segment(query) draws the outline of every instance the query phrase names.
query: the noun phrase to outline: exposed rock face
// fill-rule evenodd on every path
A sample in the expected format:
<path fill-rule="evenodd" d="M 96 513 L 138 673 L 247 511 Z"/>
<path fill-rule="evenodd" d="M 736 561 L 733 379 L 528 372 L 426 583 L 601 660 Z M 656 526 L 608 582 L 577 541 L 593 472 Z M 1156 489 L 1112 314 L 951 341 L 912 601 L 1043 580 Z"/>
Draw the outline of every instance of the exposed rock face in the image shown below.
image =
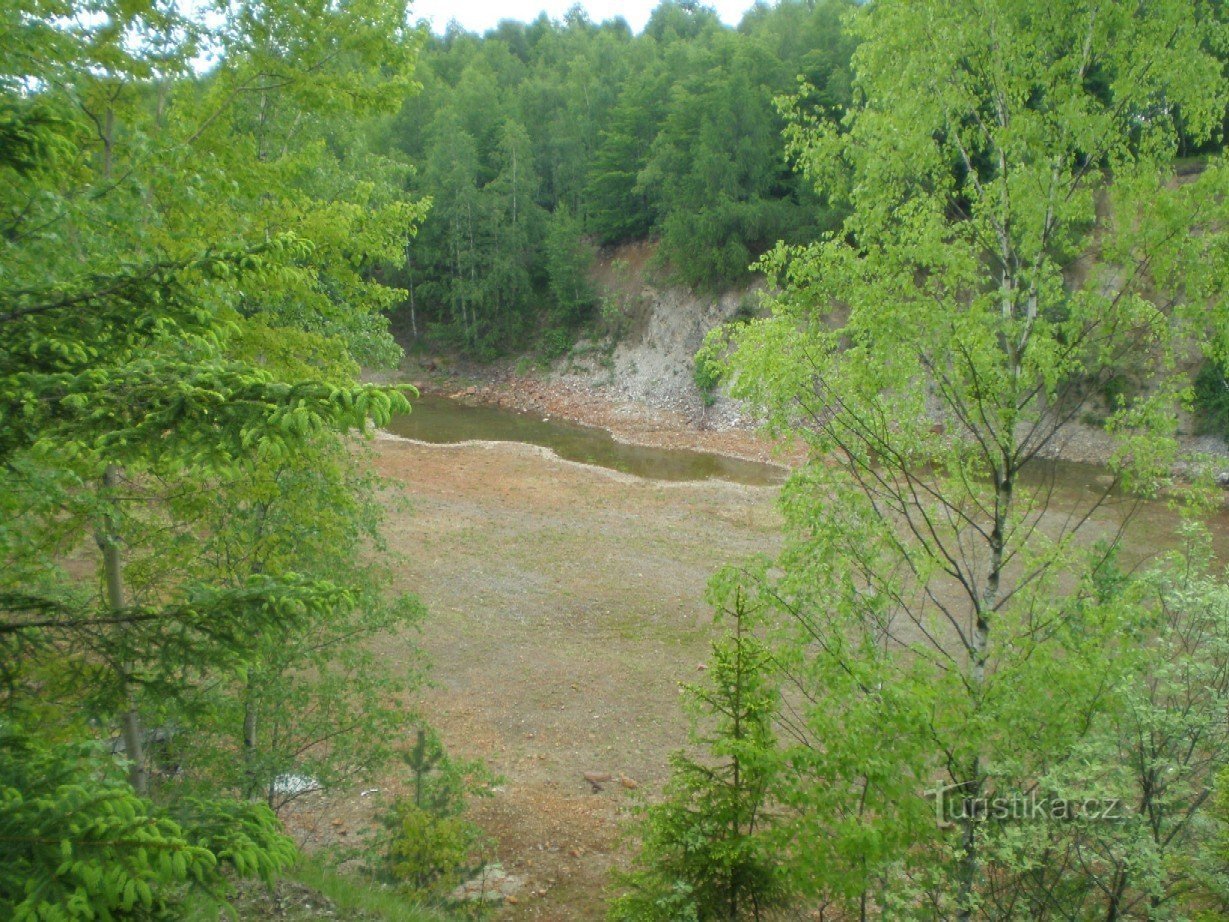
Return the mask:
<path fill-rule="evenodd" d="M 699 293 L 667 283 L 652 270 L 653 248 L 645 243 L 621 247 L 598 265 L 597 281 L 609 311 L 622 316 L 616 342 L 584 340 L 577 343 L 571 354 L 556 362 L 551 371 L 552 379 L 562 384 L 577 383 L 604 391 L 610 398 L 636 402 L 655 409 L 673 411 L 721 428 L 745 422 L 740 406 L 718 394 L 712 406 L 707 406 L 694 380 L 694 356 L 711 330 L 759 304 L 757 286 L 716 293 Z"/>
<path fill-rule="evenodd" d="M 439 372 L 450 360 L 426 359 L 415 370 L 444 394 L 466 401 L 532 410 L 611 429 L 620 437 L 640 444 L 682 446 L 678 434 L 690 433 L 693 442 L 728 433 L 749 433 L 756 424 L 750 409 L 719 392 L 710 396 L 711 406 L 695 382 L 695 354 L 711 330 L 739 316 L 761 313 L 759 284 L 718 293 L 694 292 L 668 283 L 663 272 L 654 269 L 654 246 L 639 242 L 603 255 L 594 274 L 605 308 L 607 335 L 577 342 L 570 353 L 555 361 L 545 374 L 510 360 L 483 366 L 452 360 L 457 366 L 442 376 Z M 1042 454 L 1070 461 L 1103 465 L 1114 455 L 1115 443 L 1103 429 L 1078 416 L 1064 425 Z M 1229 447 L 1219 437 L 1192 435 L 1193 423 L 1184 412 L 1178 422 L 1183 450 L 1229 457 Z M 726 444 L 687 444 L 736 456 L 767 460 L 769 454 L 734 440 Z M 956 432 L 943 420 L 937 403 L 933 404 L 936 434 Z M 1229 490 L 1229 469 L 1217 471 L 1217 482 Z M 1191 473 L 1182 461 L 1174 469 L 1181 477 Z M 776 460 L 798 460 L 794 451 Z M 468 381 L 457 387 L 458 371 Z M 835 312 L 830 321 L 838 324 L 842 318 Z"/>

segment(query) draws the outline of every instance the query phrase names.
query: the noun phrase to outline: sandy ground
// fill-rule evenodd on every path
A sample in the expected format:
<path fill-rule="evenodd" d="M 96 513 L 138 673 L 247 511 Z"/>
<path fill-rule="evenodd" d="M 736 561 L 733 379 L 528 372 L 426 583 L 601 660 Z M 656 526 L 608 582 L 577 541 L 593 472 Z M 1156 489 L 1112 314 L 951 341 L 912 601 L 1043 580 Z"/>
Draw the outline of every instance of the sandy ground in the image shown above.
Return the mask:
<path fill-rule="evenodd" d="M 413 510 L 390 518 L 387 538 L 408 559 L 397 587 L 418 594 L 431 613 L 419 636 L 391 639 L 383 653 L 394 660 L 408 657 L 411 643 L 420 645 L 432 660 L 433 687 L 422 707 L 453 753 L 482 758 L 504 779 L 495 796 L 476 802 L 472 816 L 495 839 L 498 858 L 509 873 L 528 878 L 515 901 L 501 909 L 501 918 L 601 919 L 610 868 L 631 850 L 621 836 L 620 824 L 636 800 L 659 790 L 668 773 L 667 756 L 685 743 L 686 724 L 679 705 L 679 683 L 697 679 L 713 633 L 711 610 L 703 603 L 706 582 L 717 568 L 777 549 L 781 536 L 774 489 L 716 482 L 662 483 L 559 460 L 532 446 L 504 443 L 431 446 L 390 438 L 376 443 L 376 469 L 406 488 Z M 388 778 L 377 795 L 306 806 L 294 822 L 308 841 L 335 847 L 361 833 L 376 805 L 398 789 L 399 779 Z M 609 772 L 613 780 L 594 791 L 584 772 Z"/>

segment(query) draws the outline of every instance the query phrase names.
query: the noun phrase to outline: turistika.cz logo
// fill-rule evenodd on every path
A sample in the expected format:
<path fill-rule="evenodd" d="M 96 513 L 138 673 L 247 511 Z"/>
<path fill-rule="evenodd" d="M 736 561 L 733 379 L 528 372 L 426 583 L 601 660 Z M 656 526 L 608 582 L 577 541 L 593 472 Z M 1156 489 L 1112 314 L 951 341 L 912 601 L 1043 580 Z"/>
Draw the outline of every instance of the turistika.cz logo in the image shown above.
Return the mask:
<path fill-rule="evenodd" d="M 1127 814 L 1119 798 L 1057 798 L 1042 796 L 1036 792 L 1003 794 L 995 793 L 972 795 L 966 794 L 967 784 L 952 784 L 925 791 L 926 796 L 934 799 L 936 820 L 939 826 L 943 828 L 971 820 L 975 822 L 1111 822 L 1125 819 Z"/>

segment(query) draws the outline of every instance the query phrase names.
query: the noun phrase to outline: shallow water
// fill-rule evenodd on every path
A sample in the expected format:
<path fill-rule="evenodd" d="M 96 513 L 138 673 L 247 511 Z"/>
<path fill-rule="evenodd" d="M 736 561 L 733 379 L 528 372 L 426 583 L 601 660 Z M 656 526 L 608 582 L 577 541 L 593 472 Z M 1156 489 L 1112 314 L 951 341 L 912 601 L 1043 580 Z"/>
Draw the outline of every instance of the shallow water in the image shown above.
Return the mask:
<path fill-rule="evenodd" d="M 690 481 L 716 479 L 751 485 L 775 485 L 783 482 L 786 472 L 779 466 L 691 450 L 647 447 L 617 441 L 606 430 L 545 418 L 540 414 L 489 407 L 471 406 L 446 397 L 424 396 L 413 401 L 412 413 L 394 418 L 387 428 L 396 435 L 435 444 L 450 444 L 473 440 L 522 442 L 549 448 L 565 459 L 599 466 L 651 479 L 674 481 Z"/>
<path fill-rule="evenodd" d="M 443 396 L 424 396 L 414 401 L 412 413 L 393 419 L 387 429 L 397 435 L 433 444 L 453 444 L 472 440 L 520 442 L 549 448 L 563 458 L 657 480 L 692 481 L 715 479 L 756 486 L 781 485 L 787 472 L 779 466 L 691 450 L 647 447 L 617 441 L 607 430 L 544 417 L 539 413 L 469 405 Z M 1067 527 L 1096 506 L 1089 522 L 1081 530 L 1089 541 L 1098 538 L 1112 540 L 1119 529 L 1123 529 L 1125 560 L 1134 565 L 1142 564 L 1163 550 L 1175 546 L 1180 516 L 1164 501 L 1142 501 L 1118 494 L 1102 498 L 1107 473 L 1100 466 L 1067 462 L 1039 462 L 1024 476 L 1025 484 L 1050 495 L 1046 517 L 1057 529 L 1065 518 Z M 1229 512 L 1222 510 L 1208 520 L 1217 557 L 1223 561 L 1229 559 Z"/>

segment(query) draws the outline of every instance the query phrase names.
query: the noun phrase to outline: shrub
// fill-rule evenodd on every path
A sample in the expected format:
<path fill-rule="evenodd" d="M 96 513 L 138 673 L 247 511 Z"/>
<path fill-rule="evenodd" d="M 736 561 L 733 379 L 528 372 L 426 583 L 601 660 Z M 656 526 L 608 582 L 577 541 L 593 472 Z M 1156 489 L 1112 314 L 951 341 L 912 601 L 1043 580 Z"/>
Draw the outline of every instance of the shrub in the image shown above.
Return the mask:
<path fill-rule="evenodd" d="M 411 772 L 412 793 L 397 799 L 382 820 L 387 833 L 386 870 L 393 880 L 422 895 L 441 895 L 481 866 L 485 840 L 481 830 L 462 816 L 469 796 L 488 794 L 493 778 L 482 763 L 449 759 L 437 736 L 424 729 L 418 729 L 414 746 L 401 757 Z"/>
<path fill-rule="evenodd" d="M 189 889 L 197 888 L 219 897 L 225 890 L 224 870 L 268 879 L 293 861 L 296 851 L 268 808 L 257 804 L 188 800 L 167 811 L 138 796 L 126 782 L 120 764 L 93 744 L 48 745 L 14 728 L 0 725 L 0 917 L 15 920 L 57 920 L 176 917 L 176 909 Z"/>
<path fill-rule="evenodd" d="M 1224 364 L 1213 360 L 1205 362 L 1196 378 L 1194 388 L 1194 405 L 1197 434 L 1213 434 L 1229 441 L 1229 375 Z"/>
<path fill-rule="evenodd" d="M 693 370 L 693 380 L 699 390 L 705 406 L 712 406 L 716 398 L 716 390 L 721 381 L 721 369 L 710 353 L 703 349 L 695 355 Z"/>
<path fill-rule="evenodd" d="M 567 330 L 560 328 L 551 328 L 544 331 L 541 338 L 540 350 L 543 358 L 547 361 L 553 361 L 566 355 L 572 344 L 571 336 Z"/>
<path fill-rule="evenodd" d="M 441 816 L 430 813 L 414 804 L 412 800 L 403 798 L 394 803 L 391 816 L 385 820 L 392 832 L 388 849 L 388 865 L 391 875 L 399 882 L 418 892 L 443 892 L 459 883 L 472 864 L 471 857 L 480 845 L 481 835 L 472 824 L 457 816 Z"/>

